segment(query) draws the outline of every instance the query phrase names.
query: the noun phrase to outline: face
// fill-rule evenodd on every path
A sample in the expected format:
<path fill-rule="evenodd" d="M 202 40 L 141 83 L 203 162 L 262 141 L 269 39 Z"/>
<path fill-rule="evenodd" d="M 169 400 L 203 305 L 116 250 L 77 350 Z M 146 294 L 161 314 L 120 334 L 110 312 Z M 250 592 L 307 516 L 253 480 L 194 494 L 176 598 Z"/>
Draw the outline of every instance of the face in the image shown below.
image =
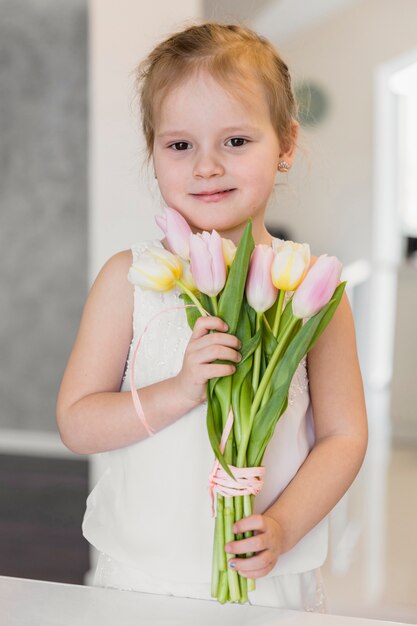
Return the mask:
<path fill-rule="evenodd" d="M 252 218 L 255 243 L 269 243 L 271 239 L 264 226 L 264 212 L 274 184 L 278 161 L 283 158 L 277 137 L 271 122 L 267 103 L 260 86 L 256 91 L 250 106 L 241 102 L 226 91 L 207 73 L 201 72 L 170 92 L 164 100 L 156 122 L 153 161 L 161 193 L 166 204 L 182 213 L 194 232 L 216 229 L 222 236 L 238 242 L 248 219 Z"/>

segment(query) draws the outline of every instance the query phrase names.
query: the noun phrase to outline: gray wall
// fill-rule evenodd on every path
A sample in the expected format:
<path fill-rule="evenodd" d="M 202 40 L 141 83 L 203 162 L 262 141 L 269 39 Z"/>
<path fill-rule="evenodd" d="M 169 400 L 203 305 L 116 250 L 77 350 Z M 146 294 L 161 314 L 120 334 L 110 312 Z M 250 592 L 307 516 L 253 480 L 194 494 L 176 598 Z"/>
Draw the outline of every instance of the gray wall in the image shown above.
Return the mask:
<path fill-rule="evenodd" d="M 60 380 L 74 339 L 87 289 L 87 0 L 0 0 L 0 409 L 0 428 L 16 429 L 55 430 L 55 403 Z"/>

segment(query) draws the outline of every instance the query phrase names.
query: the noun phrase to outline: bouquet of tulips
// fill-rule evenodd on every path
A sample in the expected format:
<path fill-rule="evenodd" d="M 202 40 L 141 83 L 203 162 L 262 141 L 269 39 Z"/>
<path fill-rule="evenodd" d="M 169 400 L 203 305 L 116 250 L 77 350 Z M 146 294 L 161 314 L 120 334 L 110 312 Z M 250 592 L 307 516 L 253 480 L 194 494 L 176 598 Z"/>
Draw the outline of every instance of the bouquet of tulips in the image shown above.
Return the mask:
<path fill-rule="evenodd" d="M 186 305 L 188 323 L 192 329 L 199 315 L 215 315 L 226 321 L 230 333 L 240 338 L 242 358 L 233 375 L 210 379 L 207 384 L 207 431 L 216 461 L 209 481 L 212 500 L 216 491 L 216 512 L 212 567 L 212 596 L 222 602 L 248 602 L 248 591 L 255 590 L 255 580 L 246 578 L 227 566 L 227 561 L 236 556 L 224 551 L 225 544 L 244 536 L 232 533 L 235 521 L 253 514 L 254 498 L 262 487 L 263 457 L 278 420 L 287 408 L 289 387 L 298 365 L 327 326 L 341 299 L 346 282 L 340 283 L 341 263 L 337 258 L 321 255 L 310 268 L 310 250 L 308 244 L 274 241 L 273 246 L 254 245 L 250 219 L 237 247 L 229 240 L 222 239 L 216 231 L 193 234 L 186 220 L 173 208 L 166 208 L 164 215 L 155 219 L 165 234 L 171 252 L 158 247 L 148 248 L 136 264 L 129 269 L 129 281 L 144 288 L 165 292 L 177 286 Z M 286 291 L 294 292 L 284 307 Z"/>

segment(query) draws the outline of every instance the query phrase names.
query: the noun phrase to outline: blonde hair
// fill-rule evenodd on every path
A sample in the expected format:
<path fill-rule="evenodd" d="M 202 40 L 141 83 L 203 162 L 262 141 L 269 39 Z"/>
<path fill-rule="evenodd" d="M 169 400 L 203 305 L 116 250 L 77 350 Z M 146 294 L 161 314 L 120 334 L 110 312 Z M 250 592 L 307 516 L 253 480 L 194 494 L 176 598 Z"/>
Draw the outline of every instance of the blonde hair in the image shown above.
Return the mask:
<path fill-rule="evenodd" d="M 259 88 L 259 83 L 263 86 L 271 117 L 271 121 L 281 145 L 289 148 L 294 141 L 291 126 L 293 121 L 297 119 L 298 109 L 292 86 L 288 68 L 276 49 L 269 41 L 246 26 L 213 22 L 205 22 L 201 24 L 195 24 L 173 34 L 157 45 L 143 61 L 135 68 L 135 90 L 140 99 L 142 127 L 146 142 L 146 150 L 148 163 L 152 156 L 157 116 L 164 99 L 171 90 L 201 70 L 206 70 L 228 91 L 235 95 L 237 91 L 242 99 L 248 101 L 255 91 L 251 88 L 255 80 L 254 89 Z"/>

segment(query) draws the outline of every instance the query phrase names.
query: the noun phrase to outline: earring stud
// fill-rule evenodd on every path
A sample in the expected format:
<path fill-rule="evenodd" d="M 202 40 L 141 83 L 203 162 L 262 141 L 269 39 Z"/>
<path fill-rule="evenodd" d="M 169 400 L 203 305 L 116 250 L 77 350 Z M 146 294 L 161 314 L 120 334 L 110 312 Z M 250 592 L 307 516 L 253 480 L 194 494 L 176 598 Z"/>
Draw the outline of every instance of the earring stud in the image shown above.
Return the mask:
<path fill-rule="evenodd" d="M 287 161 L 283 160 L 278 163 L 278 170 L 282 172 L 287 172 L 290 168 L 291 167 L 289 163 Z"/>

